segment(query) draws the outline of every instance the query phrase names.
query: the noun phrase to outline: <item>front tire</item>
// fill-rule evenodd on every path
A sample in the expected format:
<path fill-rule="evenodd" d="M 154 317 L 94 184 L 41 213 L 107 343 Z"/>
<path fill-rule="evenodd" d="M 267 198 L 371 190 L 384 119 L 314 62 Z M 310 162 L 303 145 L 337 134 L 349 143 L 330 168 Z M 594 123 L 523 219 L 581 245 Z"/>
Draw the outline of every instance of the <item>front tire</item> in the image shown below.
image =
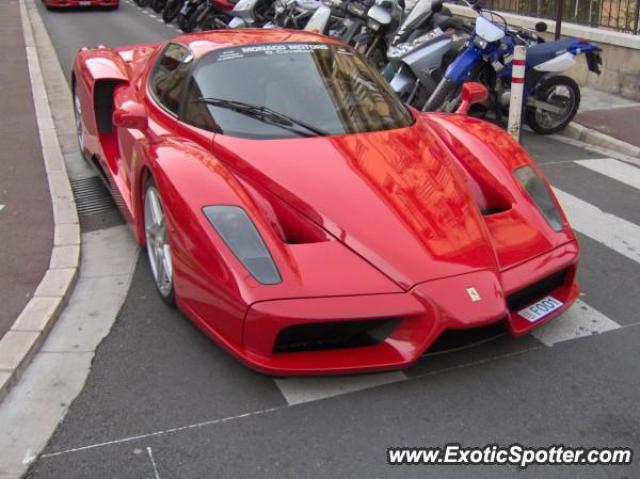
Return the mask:
<path fill-rule="evenodd" d="M 175 300 L 174 281 L 172 255 L 169 238 L 169 234 L 162 200 L 154 180 L 150 178 L 146 181 L 144 197 L 144 224 L 147 255 L 155 284 L 161 299 L 169 305 L 174 306 Z"/>
<path fill-rule="evenodd" d="M 459 87 L 458 84 L 450 80 L 443 78 L 427 101 L 421 111 L 443 111 L 444 109 L 448 109 L 448 105 L 456 98 Z"/>
<path fill-rule="evenodd" d="M 150 6 L 156 13 L 160 13 L 165 8 L 166 4 L 166 0 L 151 0 L 150 2 Z"/>
<path fill-rule="evenodd" d="M 83 126 L 81 102 L 77 93 L 77 88 L 74 81 L 73 90 L 73 106 L 75 125 L 77 139 L 79 148 L 81 153 L 84 158 L 85 156 L 84 126 Z"/>
<path fill-rule="evenodd" d="M 175 18 L 178 14 L 181 8 L 182 4 L 181 0 L 168 0 L 164 8 L 162 15 L 163 21 L 166 23 L 171 23 Z"/>
<path fill-rule="evenodd" d="M 197 24 L 199 17 L 198 12 L 199 14 L 199 9 L 193 9 L 189 14 L 185 15 L 180 13 L 177 17 L 176 23 L 181 30 L 185 33 L 191 33 L 195 28 Z"/>
<path fill-rule="evenodd" d="M 572 78 L 565 76 L 555 76 L 544 80 L 532 95 L 536 100 L 544 102 L 561 109 L 561 112 L 557 113 L 543 110 L 534 106 L 526 108 L 526 119 L 527 123 L 535 132 L 545 135 L 556 133 L 566 127 L 573 119 L 577 113 L 579 107 L 581 96 L 579 86 Z"/>

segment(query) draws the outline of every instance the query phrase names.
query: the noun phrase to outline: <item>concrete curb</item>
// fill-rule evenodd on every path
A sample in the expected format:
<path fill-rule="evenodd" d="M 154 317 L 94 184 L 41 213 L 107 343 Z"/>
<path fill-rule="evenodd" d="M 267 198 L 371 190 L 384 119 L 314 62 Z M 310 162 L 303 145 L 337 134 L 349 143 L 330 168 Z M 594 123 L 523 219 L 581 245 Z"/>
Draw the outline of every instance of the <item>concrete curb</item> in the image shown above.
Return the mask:
<path fill-rule="evenodd" d="M 571 122 L 563 131 L 559 132 L 560 135 L 571 139 L 580 141 L 596 147 L 602 148 L 635 158 L 640 158 L 640 147 L 635 146 L 595 130 L 583 126 L 575 122 Z"/>
<path fill-rule="evenodd" d="M 0 340 L 0 402 L 6 395 L 16 383 L 40 347 L 59 315 L 74 286 L 78 271 L 80 259 L 80 229 L 76 206 L 51 110 L 31 25 L 24 1 L 20 0 L 20 13 L 25 44 L 33 99 L 52 205 L 54 222 L 54 239 L 49 267 L 31 299 L 27 304 L 10 329 Z"/>

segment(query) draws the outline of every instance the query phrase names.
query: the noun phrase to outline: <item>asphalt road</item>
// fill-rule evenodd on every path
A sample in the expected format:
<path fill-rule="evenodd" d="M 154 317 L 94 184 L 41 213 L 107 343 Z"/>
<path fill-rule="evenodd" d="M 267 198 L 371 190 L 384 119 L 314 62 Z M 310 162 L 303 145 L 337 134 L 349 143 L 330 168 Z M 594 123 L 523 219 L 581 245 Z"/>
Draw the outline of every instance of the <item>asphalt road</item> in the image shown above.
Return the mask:
<path fill-rule="evenodd" d="M 582 260 L 579 276 L 585 295 L 562 323 L 576 326 L 569 332 L 557 330 L 516 340 L 490 332 L 482 340 L 457 349 L 425 356 L 417 365 L 401 373 L 312 380 L 274 379 L 248 370 L 211 343 L 182 316 L 159 301 L 143 256 L 139 261 L 129 294 L 110 335 L 100 346 L 85 387 L 31 471 L 34 478 L 181 478 L 185 479 L 251 477 L 259 478 L 392 477 L 483 478 L 640 478 L 638 459 L 630 466 L 516 467 L 387 466 L 386 449 L 391 446 L 439 446 L 453 442 L 473 445 L 522 443 L 527 445 L 624 446 L 640 450 L 640 366 L 638 300 L 640 296 L 640 251 L 636 251 L 640 229 L 638 168 L 614 160 L 583 162 L 602 156 L 546 138 L 526 134 L 524 144 L 559 190 L 580 235 Z M 65 69 L 70 64 L 72 51 L 83 44 L 122 44 L 168 37 L 174 32 L 125 2 L 119 12 L 42 13 Z"/>

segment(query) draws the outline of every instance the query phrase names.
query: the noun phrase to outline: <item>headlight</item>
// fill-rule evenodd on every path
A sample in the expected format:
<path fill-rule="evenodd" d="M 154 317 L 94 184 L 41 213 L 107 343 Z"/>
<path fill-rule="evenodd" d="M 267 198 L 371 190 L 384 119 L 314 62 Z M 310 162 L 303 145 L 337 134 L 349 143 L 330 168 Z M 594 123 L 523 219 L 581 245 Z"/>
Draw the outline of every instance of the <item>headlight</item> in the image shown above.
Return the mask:
<path fill-rule="evenodd" d="M 488 45 L 488 42 L 479 36 L 477 35 L 475 35 L 473 41 L 473 42 L 478 48 L 483 49 Z"/>
<path fill-rule="evenodd" d="M 401 43 L 389 47 L 387 53 L 388 59 L 397 59 L 404 56 L 424 44 L 433 39 L 442 35 L 443 33 L 440 28 L 437 28 L 425 34 L 420 36 L 409 42 Z"/>
<path fill-rule="evenodd" d="M 280 282 L 281 278 L 272 258 L 254 224 L 242 208 L 235 206 L 208 206 L 202 209 L 210 222 L 226 244 L 256 280 L 263 284 L 276 284 Z"/>
<path fill-rule="evenodd" d="M 563 223 L 559 212 L 549 191 L 542 180 L 532 167 L 528 166 L 524 166 L 514 170 L 514 175 L 533 200 L 551 227 L 555 231 L 561 231 L 563 228 Z"/>
<path fill-rule="evenodd" d="M 373 31 L 378 31 L 380 28 L 381 24 L 376 21 L 372 19 L 369 19 L 367 24 L 369 29 Z"/>

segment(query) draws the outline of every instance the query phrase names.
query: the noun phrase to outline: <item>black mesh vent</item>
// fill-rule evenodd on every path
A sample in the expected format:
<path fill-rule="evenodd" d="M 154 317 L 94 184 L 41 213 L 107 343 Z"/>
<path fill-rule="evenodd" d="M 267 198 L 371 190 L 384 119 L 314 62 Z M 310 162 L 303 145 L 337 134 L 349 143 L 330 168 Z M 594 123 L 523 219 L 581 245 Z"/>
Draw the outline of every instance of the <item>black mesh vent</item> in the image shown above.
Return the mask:
<path fill-rule="evenodd" d="M 291 326 L 284 329 L 277 336 L 274 352 L 278 353 L 289 352 L 316 351 L 322 350 L 352 348 L 375 345 L 383 341 L 394 330 L 398 320 L 390 319 L 372 319 L 367 320 L 315 323 Z"/>
<path fill-rule="evenodd" d="M 507 297 L 507 303 L 510 310 L 513 311 L 520 309 L 538 300 L 564 285 L 568 271 L 566 269 L 553 274 Z"/>

